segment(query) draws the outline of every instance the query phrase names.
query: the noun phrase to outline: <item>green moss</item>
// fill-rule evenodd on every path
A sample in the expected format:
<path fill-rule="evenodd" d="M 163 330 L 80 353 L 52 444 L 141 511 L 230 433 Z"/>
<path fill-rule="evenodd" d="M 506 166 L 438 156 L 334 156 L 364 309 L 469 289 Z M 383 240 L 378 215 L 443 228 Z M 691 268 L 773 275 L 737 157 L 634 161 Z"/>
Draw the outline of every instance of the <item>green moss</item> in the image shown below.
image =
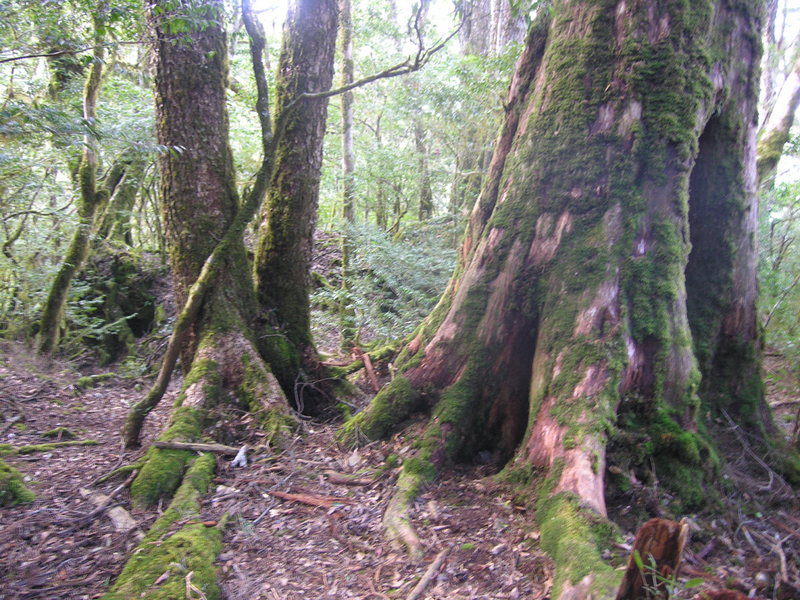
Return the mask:
<path fill-rule="evenodd" d="M 0 506 L 12 506 L 21 503 L 26 503 L 33 502 L 35 498 L 34 494 L 25 485 L 21 473 L 16 469 L 6 464 L 4 461 L 0 460 Z"/>
<path fill-rule="evenodd" d="M 362 435 L 371 440 L 386 436 L 392 428 L 409 417 L 419 404 L 419 394 L 412 389 L 409 381 L 404 377 L 399 376 L 379 392 L 366 409 L 345 423 L 338 437 L 341 443 L 353 444 L 359 442 Z"/>
<path fill-rule="evenodd" d="M 22 455 L 31 454 L 39 452 L 48 452 L 61 447 L 76 446 L 91 446 L 98 445 L 98 442 L 94 440 L 71 440 L 73 441 L 56 442 L 43 444 L 14 447 L 9 444 L 0 444 L 0 455 L 9 454 L 17 454 Z"/>
<path fill-rule="evenodd" d="M 42 432 L 42 437 L 46 437 L 53 438 L 58 437 L 62 438 L 73 439 L 77 436 L 65 427 L 58 427 L 54 429 L 43 433 Z"/>
<path fill-rule="evenodd" d="M 116 375 L 113 373 L 104 373 L 102 374 L 87 376 L 79 378 L 75 385 L 76 389 L 80 390 L 95 387 L 97 383 L 110 379 L 114 378 Z"/>
<path fill-rule="evenodd" d="M 576 585 L 588 575 L 592 574 L 594 578 L 590 586 L 591 594 L 600 597 L 612 597 L 618 588 L 623 574 L 615 570 L 601 559 L 601 544 L 614 537 L 613 526 L 603 523 L 604 519 L 580 507 L 577 500 L 565 494 L 542 497 L 537 508 L 537 518 L 541 531 L 541 547 L 554 559 L 556 566 L 556 575 L 552 596 L 558 598 L 565 584 Z"/>
<path fill-rule="evenodd" d="M 185 466 L 193 454 L 188 451 L 152 448 L 147 451 L 146 463 L 131 486 L 131 494 L 135 507 L 142 508 L 154 505 L 162 496 L 171 494 L 177 489 L 182 479 Z M 189 407 L 179 407 L 173 410 L 170 426 L 160 437 L 160 441 L 172 441 L 191 442 L 200 440 L 205 413 Z"/>
<path fill-rule="evenodd" d="M 713 501 L 712 484 L 719 472 L 719 459 L 711 443 L 700 434 L 682 429 L 665 409 L 645 410 L 633 413 L 630 405 L 623 404 L 619 415 L 618 430 L 612 435 L 608 449 L 607 460 L 609 464 L 617 466 L 624 472 L 611 477 L 610 482 L 623 491 L 630 485 L 626 472 L 635 472 L 640 480 L 646 482 L 654 476 L 658 478 L 658 485 L 669 491 L 674 497 L 674 510 L 678 512 L 682 510 L 701 508 Z M 655 483 L 651 479 L 647 485 Z"/>
<path fill-rule="evenodd" d="M 213 477 L 215 466 L 215 457 L 210 452 L 197 458 L 189 470 L 167 511 L 154 524 L 138 548 L 134 552 L 114 586 L 103 598 L 107 600 L 126 600 L 130 598 L 143 598 L 167 600 L 186 597 L 185 576 L 193 571 L 192 582 L 210 600 L 220 598 L 213 561 L 220 550 L 224 520 L 216 527 L 206 527 L 201 524 L 187 524 L 175 530 L 178 523 L 199 515 L 201 498 L 206 493 Z M 154 582 L 168 570 L 171 576 L 158 586 L 153 586 Z"/>
<path fill-rule="evenodd" d="M 419 484 L 429 483 L 435 479 L 436 475 L 436 470 L 429 460 L 424 457 L 413 457 L 406 460 L 403 465 L 403 471 L 418 480 Z"/>

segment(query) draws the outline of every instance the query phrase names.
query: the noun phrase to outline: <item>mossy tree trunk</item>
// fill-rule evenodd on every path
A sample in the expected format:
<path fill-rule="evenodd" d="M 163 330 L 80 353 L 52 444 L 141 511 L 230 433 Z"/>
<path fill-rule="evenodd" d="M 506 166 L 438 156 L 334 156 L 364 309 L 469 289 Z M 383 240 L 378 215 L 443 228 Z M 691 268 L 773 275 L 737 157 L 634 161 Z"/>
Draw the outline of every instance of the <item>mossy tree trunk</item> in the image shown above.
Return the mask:
<path fill-rule="evenodd" d="M 328 98 L 296 100 L 302 94 L 328 91 L 332 84 L 338 17 L 337 0 L 295 0 L 290 5 L 285 25 L 276 83 L 276 103 L 275 120 L 279 127 L 285 125 L 277 142 L 274 170 L 262 211 L 255 261 L 256 294 L 262 310 L 268 312 L 294 347 L 293 368 L 286 373 L 277 373 L 285 387 L 294 385 L 299 367 L 310 377 L 316 370 L 318 363 L 310 329 L 309 280 L 313 234 L 316 225 L 323 142 L 326 125 Z"/>
<path fill-rule="evenodd" d="M 757 166 L 759 184 L 771 187 L 774 183 L 777 167 L 785 145 L 790 140 L 790 132 L 795 120 L 795 114 L 800 104 L 800 55 L 795 61 L 777 95 L 775 102 L 763 127 L 758 145 L 758 153 Z"/>
<path fill-rule="evenodd" d="M 78 222 L 67 252 L 51 286 L 39 325 L 37 351 L 41 354 L 49 354 L 58 343 L 60 316 L 64 306 L 72 279 L 88 255 L 91 236 L 97 212 L 109 198 L 109 190 L 104 187 L 98 190 L 96 178 L 98 158 L 97 142 L 87 133 L 84 137 L 83 151 L 78 172 L 79 193 L 77 210 Z M 87 123 L 92 124 L 96 119 L 96 106 L 101 84 L 101 77 L 105 54 L 103 43 L 103 24 L 101 15 L 104 7 L 102 2 L 95 14 L 94 27 L 95 33 L 94 40 L 95 46 L 91 67 L 84 87 L 83 106 L 83 116 Z"/>
<path fill-rule="evenodd" d="M 762 3 L 703 0 L 694 3 L 558 0 L 533 23 L 511 84 L 506 116 L 480 197 L 476 201 L 461 250 L 459 267 L 439 303 L 397 359 L 401 374 L 347 427 L 377 438 L 418 408 L 430 410 L 431 418 L 416 460 L 407 461 L 397 489 L 404 497 L 446 460 L 470 459 L 480 451 L 492 451 L 499 465 L 513 458 L 507 469 L 550 474 L 538 489 L 542 544 L 557 560 L 557 574 L 553 597 L 613 596 L 620 576 L 603 563 L 592 537 L 592 521 L 606 517 L 604 489 L 609 432 L 649 438 L 662 485 L 672 485 L 686 505 L 703 502 L 703 462 L 711 452 L 701 435 L 706 412 L 724 408 L 753 428 L 766 425 L 760 375 L 760 332 L 756 318 L 756 200 L 755 143 Z M 387 526 L 405 540 L 402 508 L 387 512 Z"/>
<path fill-rule="evenodd" d="M 133 246 L 131 227 L 131 219 L 137 196 L 142 185 L 147 163 L 147 154 L 131 148 L 120 161 L 122 170 L 120 180 L 109 200 L 97 230 L 97 237 L 108 242 Z"/>
<path fill-rule="evenodd" d="M 173 33 L 171 22 L 182 11 L 199 7 L 164 0 L 157 2 L 150 16 L 155 34 L 155 77 L 157 132 L 160 145 L 178 149 L 159 156 L 162 206 L 177 306 L 201 300 L 195 315 L 179 326 L 189 329 L 180 353 L 186 379 L 167 430 L 160 437 L 166 441 L 196 441 L 202 433 L 205 408 L 231 393 L 243 408 L 261 411 L 262 416 L 277 420 L 289 410 L 280 387 L 259 354 L 253 336 L 253 324 L 257 311 L 252 275 L 241 236 L 226 235 L 241 215 L 230 145 L 225 86 L 228 74 L 226 33 L 219 25 L 223 9 L 221 0 L 211 0 L 200 6 L 193 16 L 206 20 L 206 26 L 187 33 Z M 177 489 L 185 464 L 191 457 L 190 452 L 150 449 L 147 462 L 131 488 L 135 503 L 144 506 Z M 220 244 L 226 247 L 207 289 L 198 290 L 195 284 L 208 269 L 207 258 Z M 135 444 L 139 434 L 129 418 L 125 434 L 128 445 Z"/>
<path fill-rule="evenodd" d="M 339 309 L 341 340 L 342 348 L 346 350 L 356 338 L 355 314 L 351 302 L 349 281 L 350 275 L 350 260 L 353 250 L 353 244 L 350 230 L 355 221 L 355 154 L 353 136 L 354 98 L 353 92 L 349 91 L 341 95 L 342 127 L 342 199 L 344 228 L 341 245 L 342 251 L 342 296 Z M 352 0 L 339 0 L 339 50 L 341 57 L 341 86 L 345 86 L 354 82 Z"/>

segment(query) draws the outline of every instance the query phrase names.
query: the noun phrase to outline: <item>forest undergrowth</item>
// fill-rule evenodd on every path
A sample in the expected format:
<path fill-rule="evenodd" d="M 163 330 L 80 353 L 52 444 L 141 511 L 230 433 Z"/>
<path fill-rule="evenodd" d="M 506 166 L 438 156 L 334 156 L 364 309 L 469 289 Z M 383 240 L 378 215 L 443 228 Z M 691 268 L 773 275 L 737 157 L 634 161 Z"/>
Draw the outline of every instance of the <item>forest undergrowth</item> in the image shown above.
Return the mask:
<path fill-rule="evenodd" d="M 232 599 L 368 598 L 549 598 L 554 576 L 552 560 L 540 548 L 534 496 L 495 479 L 500 466 L 480 454 L 472 464 L 451 465 L 413 501 L 409 517 L 423 544 L 424 560 L 418 564 L 384 538 L 382 518 L 403 461 L 413 454 L 413 443 L 424 421 L 410 420 L 393 437 L 352 450 L 335 442 L 340 420 L 321 422 L 299 417 L 281 452 L 271 447 L 252 415 L 229 406 L 214 416 L 206 434 L 229 447 L 249 446 L 247 467 L 233 467 L 230 456 L 217 454 L 215 479 L 197 514 L 187 514 L 156 542 L 161 542 L 189 522 L 222 528 L 222 547 L 213 564 L 219 588 L 192 588 L 192 570 L 176 561 L 146 585 L 149 593 L 173 586 L 188 598 L 217 597 Z M 151 382 L 127 362 L 102 368 L 96 357 L 72 361 L 36 358 L 26 342 L 4 342 L 0 348 L 0 451 L 5 462 L 18 470 L 36 500 L 0 508 L 0 600 L 28 598 L 102 598 L 155 520 L 166 510 L 166 503 L 141 511 L 133 510 L 128 487 L 132 471 L 165 424 L 182 380 L 176 376 L 164 400 L 147 419 L 140 451 L 123 450 L 119 434 L 129 406 L 139 400 Z M 688 598 L 703 590 L 730 588 L 752 597 L 792 599 L 800 582 L 800 510 L 793 491 L 768 467 L 755 441 L 722 419 L 714 425 L 724 464 L 718 489 L 708 491 L 713 505 L 698 513 L 675 514 L 672 496 L 658 486 L 658 472 L 647 483 L 631 480 L 627 492 L 609 496 L 609 517 L 617 524 L 603 558 L 620 570 L 625 567 L 637 529 L 650 517 L 686 517 L 692 531 L 676 593 Z M 794 436 L 800 406 L 795 375 L 781 352 L 768 352 L 764 370 L 769 397 L 777 422 L 787 437 Z M 336 282 L 336 237 L 320 236 L 315 266 L 328 282 Z M 330 361 L 347 361 L 330 317 L 318 319 L 315 332 Z M 374 395 L 362 369 L 349 378 L 363 392 L 351 401 L 350 412 L 362 409 Z M 381 386 L 393 377 L 389 359 L 374 364 Z M 365 302 L 387 293 L 385 272 Z M 688 589 L 681 584 L 700 577 L 704 587 Z M 364 343 L 381 336 L 363 326 Z M 325 308 L 325 291 L 316 295 L 318 309 Z M 414 592 L 426 575 L 432 575 L 421 591 Z"/>

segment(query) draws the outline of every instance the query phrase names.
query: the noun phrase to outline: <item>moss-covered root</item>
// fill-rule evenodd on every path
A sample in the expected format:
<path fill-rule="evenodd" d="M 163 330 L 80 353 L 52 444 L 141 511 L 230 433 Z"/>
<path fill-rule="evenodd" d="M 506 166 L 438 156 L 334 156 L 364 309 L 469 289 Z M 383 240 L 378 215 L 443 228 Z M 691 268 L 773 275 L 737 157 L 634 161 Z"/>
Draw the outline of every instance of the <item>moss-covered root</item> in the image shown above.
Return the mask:
<path fill-rule="evenodd" d="M 408 470 L 404 468 L 401 472 L 391 498 L 384 515 L 383 524 L 387 537 L 394 543 L 405 546 L 413 562 L 419 562 L 423 556 L 423 549 L 419 538 L 410 524 L 408 516 L 408 506 L 416 496 L 420 488 L 425 482 L 422 474 Z"/>
<path fill-rule="evenodd" d="M 182 483 L 168 509 L 155 523 L 139 546 L 134 552 L 117 581 L 103 600 L 127 600 L 133 598 L 142 598 L 154 600 L 170 600 L 178 598 L 187 598 L 187 578 L 191 572 L 190 582 L 209 600 L 220 598 L 213 562 L 221 549 L 222 532 L 224 521 L 215 527 L 207 527 L 192 520 L 199 515 L 199 503 L 211 482 L 215 468 L 215 456 L 209 452 L 197 458 L 186 474 Z M 178 522 L 190 522 L 171 534 Z M 157 580 L 168 573 L 167 577 L 157 584 Z M 196 593 L 190 597 L 201 597 Z"/>
<path fill-rule="evenodd" d="M 0 459 L 0 506 L 8 506 L 34 501 L 34 494 L 24 485 L 21 473 L 16 469 L 8 465 Z"/>
<path fill-rule="evenodd" d="M 159 449 L 152 446 L 147 453 L 144 465 L 131 487 L 131 494 L 135 509 L 141 509 L 154 505 L 162 496 L 172 494 L 181 483 L 186 465 L 193 455 L 190 451 Z M 190 407 L 178 407 L 173 410 L 170 427 L 158 438 L 162 441 L 175 441 L 190 442 L 200 440 L 202 428 L 204 412 Z"/>
<path fill-rule="evenodd" d="M 339 435 L 339 442 L 348 445 L 354 445 L 366 439 L 373 440 L 385 436 L 395 426 L 409 417 L 414 410 L 419 406 L 420 395 L 412 389 L 409 380 L 404 377 L 396 377 L 392 382 L 378 393 L 365 410 L 355 416 L 344 425 Z"/>
<path fill-rule="evenodd" d="M 0 444 L 0 455 L 11 455 L 16 454 L 23 455 L 41 452 L 48 452 L 58 448 L 70 446 L 94 446 L 100 444 L 95 440 L 75 440 L 71 441 L 57 442 L 16 447 L 9 444 Z"/>
<path fill-rule="evenodd" d="M 556 562 L 556 575 L 551 597 L 560 600 L 575 600 L 589 597 L 599 600 L 615 598 L 623 574 L 613 569 L 601 559 L 599 546 L 611 531 L 609 523 L 581 506 L 575 498 L 565 493 L 560 493 L 540 501 L 536 516 L 541 528 L 541 546 Z"/>

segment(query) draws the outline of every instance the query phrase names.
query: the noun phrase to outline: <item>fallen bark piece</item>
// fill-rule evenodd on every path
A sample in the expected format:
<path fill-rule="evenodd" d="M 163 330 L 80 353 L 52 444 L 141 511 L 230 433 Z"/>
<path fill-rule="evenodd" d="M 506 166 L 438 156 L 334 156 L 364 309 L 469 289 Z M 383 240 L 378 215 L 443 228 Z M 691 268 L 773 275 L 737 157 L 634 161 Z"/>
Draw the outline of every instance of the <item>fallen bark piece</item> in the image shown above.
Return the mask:
<path fill-rule="evenodd" d="M 634 600 L 651 596 L 650 591 L 655 590 L 659 597 L 666 598 L 665 580 L 677 575 L 688 536 L 689 528 L 685 519 L 678 523 L 664 519 L 655 518 L 645 523 L 637 534 L 627 568 L 615 600 Z M 635 560 L 638 554 L 639 561 Z"/>
<path fill-rule="evenodd" d="M 368 354 L 364 353 L 358 347 L 354 347 L 354 354 L 363 361 L 364 367 L 369 381 L 375 393 L 380 392 L 380 385 L 374 371 L 371 360 Z"/>
<path fill-rule="evenodd" d="M 228 456 L 236 456 L 240 451 L 240 449 L 219 444 L 189 443 L 156 441 L 152 444 L 157 448 L 164 449 L 185 450 L 203 452 L 212 452 L 222 454 Z"/>
<path fill-rule="evenodd" d="M 86 526 L 96 517 L 106 511 L 116 531 L 124 533 L 136 528 L 137 523 L 127 510 L 119 506 L 108 508 L 112 500 L 125 486 L 125 483 L 116 488 L 111 494 L 107 496 L 102 494 L 92 494 L 89 490 L 82 488 L 78 491 L 83 496 L 98 507 L 88 515 L 80 520 L 74 527 L 79 528 Z"/>
<path fill-rule="evenodd" d="M 407 600 L 417 600 L 427 587 L 442 565 L 450 550 L 449 547 L 440 552 L 425 573 L 420 581 L 408 597 Z"/>
<path fill-rule="evenodd" d="M 305 494 L 298 494 L 275 491 L 269 491 L 268 493 L 273 496 L 285 500 L 299 502 L 307 505 L 331 508 L 334 503 L 352 503 L 352 499 L 335 497 L 326 496 L 328 497 L 313 496 Z"/>
<path fill-rule="evenodd" d="M 325 470 L 324 474 L 331 483 L 338 484 L 356 486 L 364 486 L 374 484 L 374 480 L 370 478 L 359 478 L 353 475 L 345 474 L 330 470 Z"/>

